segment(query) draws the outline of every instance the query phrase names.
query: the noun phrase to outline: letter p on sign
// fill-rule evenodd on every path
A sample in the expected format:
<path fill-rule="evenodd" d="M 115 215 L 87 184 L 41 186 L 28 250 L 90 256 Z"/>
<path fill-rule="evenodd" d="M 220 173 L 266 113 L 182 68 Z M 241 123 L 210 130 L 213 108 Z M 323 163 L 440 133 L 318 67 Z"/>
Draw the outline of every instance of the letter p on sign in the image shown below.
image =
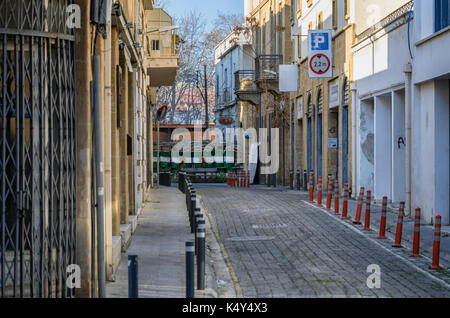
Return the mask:
<path fill-rule="evenodd" d="M 312 41 L 311 46 L 312 50 L 327 50 L 329 49 L 328 44 L 328 33 L 323 32 L 321 33 L 314 33 L 311 35 L 311 39 Z"/>

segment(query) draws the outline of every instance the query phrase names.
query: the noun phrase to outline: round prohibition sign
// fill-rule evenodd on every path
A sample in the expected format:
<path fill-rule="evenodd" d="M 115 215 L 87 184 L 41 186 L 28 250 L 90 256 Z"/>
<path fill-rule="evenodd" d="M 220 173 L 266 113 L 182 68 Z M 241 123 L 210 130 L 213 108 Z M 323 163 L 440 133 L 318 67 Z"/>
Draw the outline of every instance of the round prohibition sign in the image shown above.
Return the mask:
<path fill-rule="evenodd" d="M 327 73 L 330 68 L 330 63 L 331 65 L 329 58 L 325 55 L 320 53 L 313 56 L 310 61 L 310 67 L 312 71 L 316 74 L 321 75 Z"/>

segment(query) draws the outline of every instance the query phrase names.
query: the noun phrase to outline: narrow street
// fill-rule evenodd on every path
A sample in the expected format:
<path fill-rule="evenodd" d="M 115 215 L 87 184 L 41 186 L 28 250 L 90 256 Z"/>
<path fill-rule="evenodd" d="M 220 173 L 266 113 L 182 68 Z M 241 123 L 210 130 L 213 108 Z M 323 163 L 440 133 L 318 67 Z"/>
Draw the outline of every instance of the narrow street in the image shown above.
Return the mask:
<path fill-rule="evenodd" d="M 197 185 L 204 206 L 217 225 L 220 239 L 230 259 L 233 271 L 238 281 L 234 282 L 243 297 L 450 297 L 449 283 L 434 278 L 430 273 L 406 258 L 398 257 L 397 251 L 389 252 L 389 242 L 384 242 L 384 246 L 374 243 L 372 239 L 376 234 L 364 234 L 352 225 L 345 224 L 338 218 L 306 203 L 306 195 L 291 191 L 285 191 L 263 187 L 253 189 L 239 190 L 221 185 Z M 370 264 L 379 265 L 381 270 L 381 288 L 367 288 L 366 281 L 370 274 L 366 271 Z"/>

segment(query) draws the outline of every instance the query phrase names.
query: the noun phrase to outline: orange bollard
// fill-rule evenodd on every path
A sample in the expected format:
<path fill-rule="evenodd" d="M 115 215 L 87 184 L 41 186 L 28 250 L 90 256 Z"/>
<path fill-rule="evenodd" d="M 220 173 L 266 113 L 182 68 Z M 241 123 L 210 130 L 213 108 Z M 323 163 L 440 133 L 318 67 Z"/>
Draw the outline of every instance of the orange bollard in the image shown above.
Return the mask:
<path fill-rule="evenodd" d="M 322 206 L 322 176 L 319 176 L 318 179 L 318 185 L 317 200 L 317 204 L 318 206 Z"/>
<path fill-rule="evenodd" d="M 370 226 L 370 214 L 371 196 L 371 192 L 369 189 L 367 192 L 366 205 L 365 218 L 365 222 L 363 230 L 366 231 L 371 231 Z"/>
<path fill-rule="evenodd" d="M 239 172 L 240 182 L 240 188 L 241 188 L 245 187 L 243 185 L 244 180 L 243 179 L 243 171 L 241 171 Z"/>
<path fill-rule="evenodd" d="M 411 257 L 421 257 L 419 253 L 420 247 L 420 218 L 421 210 L 420 208 L 416 208 L 415 212 L 414 225 L 413 248 L 413 249 Z"/>
<path fill-rule="evenodd" d="M 340 214 L 339 209 L 339 182 L 336 178 L 335 183 L 335 188 L 334 207 L 334 213 L 335 215 L 339 215 Z"/>
<path fill-rule="evenodd" d="M 355 224 L 361 224 L 361 217 L 362 211 L 363 199 L 365 188 L 363 187 L 361 187 L 358 199 L 357 212 L 356 210 L 355 220 L 352 222 Z"/>
<path fill-rule="evenodd" d="M 405 203 L 404 202 L 400 202 L 400 205 L 398 218 L 396 232 L 395 241 L 393 247 L 398 248 L 402 248 L 403 246 L 401 245 L 402 235 L 403 222 L 404 214 L 404 207 Z"/>
<path fill-rule="evenodd" d="M 332 190 L 333 181 L 332 177 L 329 177 L 328 182 L 327 200 L 326 204 L 326 208 L 327 210 L 331 210 L 331 204 L 332 198 L 333 192 L 332 194 L 333 188 Z"/>
<path fill-rule="evenodd" d="M 442 270 L 443 269 L 439 264 L 440 247 L 441 229 L 441 217 L 439 214 L 437 217 L 436 215 L 435 227 L 434 238 L 433 249 L 433 253 L 432 264 L 430 267 L 430 269 L 438 270 Z"/>
<path fill-rule="evenodd" d="M 382 206 L 381 216 L 380 225 L 380 229 L 378 239 L 386 239 L 385 232 L 386 234 L 386 226 L 387 208 L 387 200 L 388 200 L 387 196 L 385 196 L 383 197 Z"/>
<path fill-rule="evenodd" d="M 309 180 L 309 202 L 312 203 L 314 202 L 314 194 L 313 179 L 313 175 L 314 174 L 310 173 Z"/>
<path fill-rule="evenodd" d="M 344 197 L 343 201 L 342 216 L 341 218 L 343 219 L 347 219 L 348 215 L 348 204 L 349 190 L 349 186 L 346 182 L 346 184 L 344 184 Z"/>

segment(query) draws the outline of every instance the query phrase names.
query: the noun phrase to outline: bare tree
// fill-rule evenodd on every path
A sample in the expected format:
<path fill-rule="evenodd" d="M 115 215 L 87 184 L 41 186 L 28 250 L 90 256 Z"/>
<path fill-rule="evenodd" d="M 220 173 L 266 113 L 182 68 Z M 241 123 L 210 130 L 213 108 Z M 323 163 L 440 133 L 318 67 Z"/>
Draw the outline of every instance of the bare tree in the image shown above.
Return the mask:
<path fill-rule="evenodd" d="M 208 43 L 208 37 L 205 31 L 207 23 L 202 14 L 196 11 L 192 11 L 174 20 L 180 27 L 178 34 L 177 48 L 179 59 L 179 67 L 174 85 L 171 87 L 163 87 L 159 89 L 158 96 L 158 103 L 169 106 L 169 111 L 165 121 L 173 123 L 175 119 L 182 119 L 190 122 L 201 119 L 201 105 L 204 101 L 199 100 L 198 89 L 200 77 L 198 72 L 203 70 L 203 65 L 207 65 L 208 90 L 209 88 L 212 92 L 214 88 L 213 74 L 214 66 L 214 51 Z M 212 113 L 214 99 L 210 98 L 212 107 L 209 107 L 210 113 Z M 181 113 L 188 112 L 182 116 L 175 116 L 179 110 Z M 180 105 L 180 101 L 187 101 L 184 105 Z M 200 111 L 198 109 L 200 102 Z"/>
<path fill-rule="evenodd" d="M 165 10 L 170 6 L 170 0 L 155 0 L 154 3 L 154 7 L 157 8 L 161 8 Z"/>
<path fill-rule="evenodd" d="M 244 19 L 241 14 L 231 13 L 225 13 L 218 11 L 217 16 L 213 22 L 213 27 L 211 31 L 207 35 L 207 42 L 214 47 L 218 44 L 228 35 L 233 32 L 238 28 L 244 23 Z"/>

